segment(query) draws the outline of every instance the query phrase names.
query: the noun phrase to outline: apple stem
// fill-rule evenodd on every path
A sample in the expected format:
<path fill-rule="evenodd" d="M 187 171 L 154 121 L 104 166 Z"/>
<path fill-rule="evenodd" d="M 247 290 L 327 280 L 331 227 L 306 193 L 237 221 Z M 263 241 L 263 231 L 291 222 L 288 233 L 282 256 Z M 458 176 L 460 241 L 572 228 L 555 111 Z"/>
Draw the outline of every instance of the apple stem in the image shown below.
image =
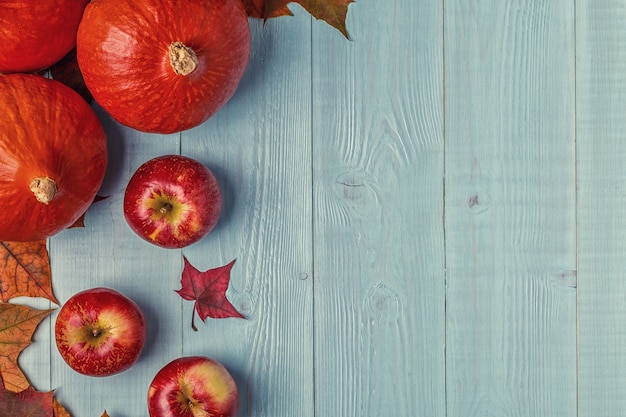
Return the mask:
<path fill-rule="evenodd" d="M 166 203 L 162 205 L 162 206 L 159 210 L 159 211 L 161 214 L 165 214 L 172 211 L 173 209 L 173 205 L 170 203 Z"/>

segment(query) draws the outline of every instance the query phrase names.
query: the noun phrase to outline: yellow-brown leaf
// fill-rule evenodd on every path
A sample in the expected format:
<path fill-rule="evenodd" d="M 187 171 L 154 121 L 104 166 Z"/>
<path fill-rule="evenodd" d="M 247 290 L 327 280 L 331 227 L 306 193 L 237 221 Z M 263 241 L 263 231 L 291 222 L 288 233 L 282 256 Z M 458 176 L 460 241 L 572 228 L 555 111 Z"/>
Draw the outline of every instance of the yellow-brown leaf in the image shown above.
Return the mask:
<path fill-rule="evenodd" d="M 355 0 L 265 0 L 263 5 L 266 17 L 272 16 L 275 12 L 286 8 L 289 3 L 294 2 L 299 4 L 314 17 L 319 20 L 322 20 L 341 32 L 345 37 L 349 39 L 349 35 L 346 26 L 346 20 L 349 6 Z"/>
<path fill-rule="evenodd" d="M 53 399 L 53 417 L 72 417 L 71 415 L 57 399 L 55 396 Z"/>
<path fill-rule="evenodd" d="M 54 295 L 52 287 L 50 263 L 45 239 L 31 242 L 0 242 L 0 302 L 6 302 L 13 298 L 20 296 L 35 297 L 43 297 L 58 305 L 58 301 Z"/>
<path fill-rule="evenodd" d="M 285 15 L 292 15 L 291 11 L 285 6 L 276 10 L 270 12 L 266 12 L 266 5 L 265 7 L 266 0 L 243 0 L 244 6 L 248 15 L 251 17 L 269 19 L 267 18 L 277 17 Z"/>
<path fill-rule="evenodd" d="M 52 310 L 38 310 L 30 307 L 17 304 L 0 304 L 0 376 L 4 383 L 6 389 L 13 392 L 19 392 L 29 388 L 30 384 L 19 367 L 17 361 L 20 354 L 25 348 L 31 344 L 31 339 L 34 332 L 41 321 L 50 314 Z"/>

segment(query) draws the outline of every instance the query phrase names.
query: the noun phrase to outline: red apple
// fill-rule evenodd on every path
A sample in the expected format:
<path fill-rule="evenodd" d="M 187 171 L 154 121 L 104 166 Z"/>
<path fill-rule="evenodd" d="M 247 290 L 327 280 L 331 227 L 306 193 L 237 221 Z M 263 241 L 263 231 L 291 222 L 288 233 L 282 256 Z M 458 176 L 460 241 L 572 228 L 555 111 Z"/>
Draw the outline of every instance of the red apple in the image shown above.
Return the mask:
<path fill-rule="evenodd" d="M 148 409 L 150 417 L 194 417 L 207 416 L 234 417 L 237 413 L 239 402 L 238 393 L 235 381 L 224 366 L 216 360 L 201 356 L 190 356 L 176 359 L 165 366 L 156 374 L 149 388 L 148 395 Z"/>
<path fill-rule="evenodd" d="M 58 350 L 65 361 L 75 371 L 88 376 L 106 376 L 119 373 L 131 367 L 139 357 L 146 339 L 146 327 L 143 314 L 135 302 L 117 291 L 107 288 L 94 288 L 75 293 L 62 307 L 55 322 L 55 337 Z"/>
<path fill-rule="evenodd" d="M 165 155 L 150 160 L 141 165 L 131 178 L 127 186 L 124 197 L 124 216 L 131 229 L 138 235 L 147 241 L 164 248 L 182 248 L 198 241 L 212 230 L 217 223 L 221 211 L 222 197 L 219 185 L 214 175 L 206 166 L 191 158 L 178 155 Z"/>

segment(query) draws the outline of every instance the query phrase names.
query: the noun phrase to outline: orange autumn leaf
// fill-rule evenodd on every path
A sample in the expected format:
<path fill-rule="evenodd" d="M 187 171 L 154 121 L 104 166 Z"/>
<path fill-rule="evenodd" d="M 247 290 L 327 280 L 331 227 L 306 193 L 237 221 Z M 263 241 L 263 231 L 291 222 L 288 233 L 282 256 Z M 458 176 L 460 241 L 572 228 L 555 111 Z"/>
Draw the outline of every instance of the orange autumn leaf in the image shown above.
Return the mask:
<path fill-rule="evenodd" d="M 53 293 L 51 278 L 51 271 L 48 253 L 45 240 L 29 242 L 0 242 L 0 302 L 6 302 L 11 299 L 19 296 L 36 297 L 43 297 L 58 305 L 59 303 Z"/>
<path fill-rule="evenodd" d="M 53 407 L 52 405 L 53 411 L 53 417 L 72 417 L 70 414 L 64 407 L 57 399 L 55 396 L 53 399 Z"/>
<path fill-rule="evenodd" d="M 4 383 L 4 387 L 8 390 L 14 392 L 19 392 L 29 388 L 30 384 L 21 370 L 18 365 L 18 357 L 24 349 L 32 343 L 32 336 L 35 330 L 42 320 L 50 314 L 52 310 L 40 310 L 18 304 L 0 303 L 0 376 Z"/>
<path fill-rule="evenodd" d="M 101 417 L 109 417 L 108 413 L 105 411 L 102 415 Z"/>

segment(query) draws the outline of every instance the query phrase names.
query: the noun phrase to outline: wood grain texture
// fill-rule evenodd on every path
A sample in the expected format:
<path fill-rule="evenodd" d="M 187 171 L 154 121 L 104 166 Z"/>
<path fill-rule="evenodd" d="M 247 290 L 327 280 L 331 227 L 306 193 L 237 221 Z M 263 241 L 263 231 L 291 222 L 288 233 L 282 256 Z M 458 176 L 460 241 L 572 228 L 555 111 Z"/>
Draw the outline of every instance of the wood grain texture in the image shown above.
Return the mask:
<path fill-rule="evenodd" d="M 575 275 L 576 259 L 574 133 L 574 3 L 565 1 L 447 1 L 445 8 L 446 115 L 445 184 L 447 294 L 446 380 L 447 416 L 576 416 L 576 303 Z"/>
<path fill-rule="evenodd" d="M 626 309 L 624 272 L 626 268 L 626 241 L 624 237 L 626 222 L 623 209 L 626 195 L 626 151 L 624 136 L 626 129 L 626 24 L 626 7 L 623 1 L 581 1 L 577 2 L 577 163 L 578 195 L 578 275 L 579 287 L 578 304 L 579 326 L 579 417 L 602 417 L 626 415 L 626 399 L 623 388 L 626 377 Z"/>
<path fill-rule="evenodd" d="M 225 108 L 207 123 L 182 135 L 182 153 L 198 159 L 214 170 L 222 186 L 224 201 L 222 215 L 216 228 L 204 241 L 183 250 L 184 255 L 202 271 L 238 259 L 232 269 L 229 298 L 246 319 L 207 320 L 206 324 L 198 324 L 198 333 L 190 329 L 191 304 L 184 306 L 184 354 L 209 354 L 217 358 L 231 370 L 239 383 L 242 415 L 259 416 L 313 416 L 313 289 L 311 210 L 311 87 L 310 15 L 299 13 L 293 17 L 268 21 L 264 26 L 260 20 L 252 22 L 254 42 L 250 65 L 237 93 Z"/>
<path fill-rule="evenodd" d="M 390 6 L 384 2 L 363 2 L 354 5 L 348 26 L 353 42 L 348 43 L 322 24 L 314 24 L 313 49 L 313 156 L 315 295 L 315 408 L 317 416 L 445 416 L 444 332 L 443 183 L 443 92 L 442 3 L 401 0 Z"/>

